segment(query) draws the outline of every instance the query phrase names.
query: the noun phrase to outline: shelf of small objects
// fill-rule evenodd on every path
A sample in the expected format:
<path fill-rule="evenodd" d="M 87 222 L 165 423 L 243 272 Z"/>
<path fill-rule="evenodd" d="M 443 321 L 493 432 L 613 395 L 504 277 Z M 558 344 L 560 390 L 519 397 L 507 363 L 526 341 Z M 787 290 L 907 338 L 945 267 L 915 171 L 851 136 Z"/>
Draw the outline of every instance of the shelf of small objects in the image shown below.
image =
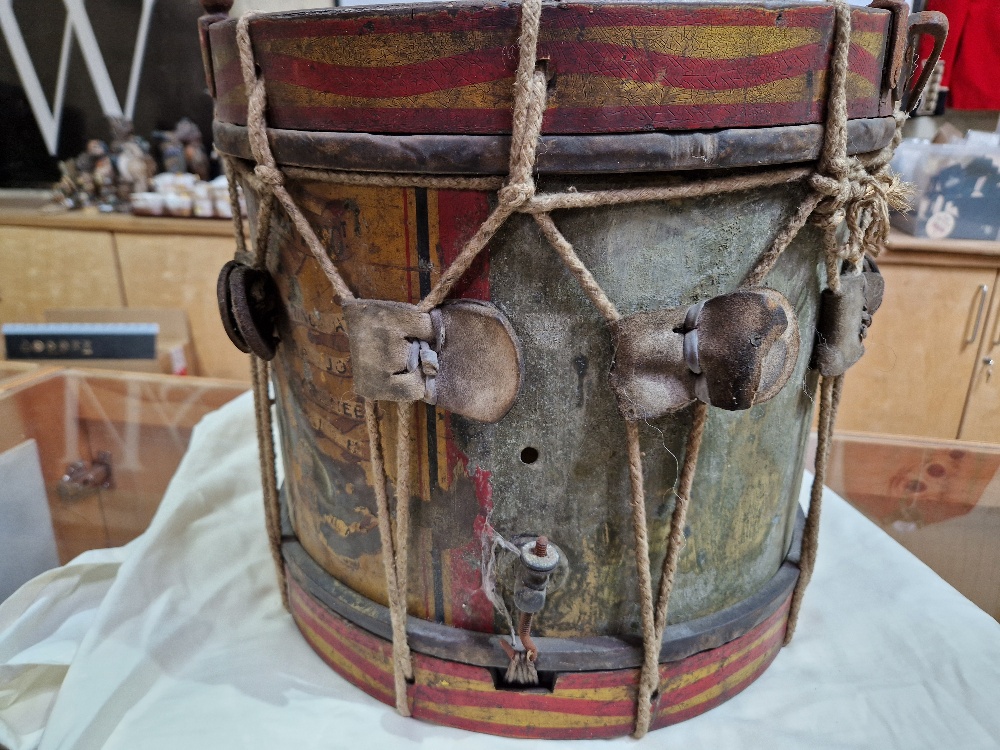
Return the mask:
<path fill-rule="evenodd" d="M 97 209 L 101 214 L 130 213 L 140 216 L 158 216 L 232 219 L 227 178 L 223 174 L 210 181 L 211 164 L 199 128 L 189 118 L 182 118 L 172 131 L 154 131 L 153 138 L 158 147 L 154 149 L 148 140 L 134 133 L 132 121 L 119 117 L 108 117 L 112 138 L 110 143 L 97 139 L 90 139 L 85 150 L 75 158 L 60 162 L 62 177 L 54 187 L 58 202 L 66 209 Z"/>
<path fill-rule="evenodd" d="M 181 174 L 161 173 L 151 179 L 153 191 L 132 193 L 130 199 L 132 213 L 141 216 L 159 216 L 213 218 L 231 218 L 232 214 L 226 175 L 221 175 L 210 181 L 200 180 L 196 175 L 188 173 Z"/>

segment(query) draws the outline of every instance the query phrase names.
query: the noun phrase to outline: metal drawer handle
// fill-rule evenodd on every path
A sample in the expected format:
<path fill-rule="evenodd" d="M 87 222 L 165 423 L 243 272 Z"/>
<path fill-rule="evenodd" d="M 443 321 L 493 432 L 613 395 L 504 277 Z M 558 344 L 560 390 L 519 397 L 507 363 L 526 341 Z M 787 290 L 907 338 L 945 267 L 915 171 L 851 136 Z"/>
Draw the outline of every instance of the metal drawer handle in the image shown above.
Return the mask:
<path fill-rule="evenodd" d="M 997 335 L 990 342 L 991 347 L 1000 345 L 1000 307 L 998 310 L 994 323 L 994 331 Z"/>
<path fill-rule="evenodd" d="M 965 344 L 973 344 L 976 338 L 977 338 L 987 297 L 988 290 L 988 286 L 984 284 L 979 286 L 980 300 L 973 330 L 971 335 L 965 342 Z"/>

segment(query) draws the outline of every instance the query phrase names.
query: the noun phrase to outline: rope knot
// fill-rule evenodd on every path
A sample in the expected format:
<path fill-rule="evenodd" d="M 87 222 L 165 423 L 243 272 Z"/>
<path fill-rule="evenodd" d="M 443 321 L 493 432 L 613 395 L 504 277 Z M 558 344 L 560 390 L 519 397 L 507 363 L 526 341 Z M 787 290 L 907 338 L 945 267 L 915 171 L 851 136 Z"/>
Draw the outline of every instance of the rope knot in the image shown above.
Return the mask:
<path fill-rule="evenodd" d="M 888 236 L 890 224 L 889 208 L 905 209 L 909 195 L 909 186 L 904 183 L 886 165 L 870 172 L 857 157 L 852 159 L 840 178 L 815 173 L 810 179 L 811 187 L 825 197 L 816 210 L 816 222 L 833 230 L 842 226 L 845 231 L 843 242 L 837 243 L 836 256 L 857 265 L 866 253 L 877 255 Z"/>
<path fill-rule="evenodd" d="M 501 204 L 516 209 L 529 202 L 535 196 L 535 188 L 534 184 L 530 182 L 524 183 L 514 183 L 512 182 L 499 190 L 498 197 Z"/>
<path fill-rule="evenodd" d="M 258 164 L 254 169 L 255 175 L 265 184 L 273 188 L 282 186 L 284 183 L 284 176 L 280 169 L 264 164 Z"/>

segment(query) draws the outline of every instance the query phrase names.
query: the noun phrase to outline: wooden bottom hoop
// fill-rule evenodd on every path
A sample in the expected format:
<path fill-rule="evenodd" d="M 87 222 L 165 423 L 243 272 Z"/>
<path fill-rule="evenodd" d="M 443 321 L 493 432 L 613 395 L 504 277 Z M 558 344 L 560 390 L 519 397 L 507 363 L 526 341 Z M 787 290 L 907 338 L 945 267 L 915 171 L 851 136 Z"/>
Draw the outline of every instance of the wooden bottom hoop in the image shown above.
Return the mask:
<path fill-rule="evenodd" d="M 412 717 L 447 726 L 502 736 L 541 739 L 590 739 L 618 737 L 632 733 L 639 673 L 637 668 L 555 674 L 552 686 L 522 690 L 497 688 L 492 669 L 413 653 L 414 680 L 407 690 Z M 773 614 L 741 636 L 722 645 L 660 666 L 660 685 L 655 699 L 651 728 L 667 727 L 703 713 L 741 692 L 763 673 L 780 650 L 785 632 L 789 602 L 787 597 Z M 307 642 L 332 669 L 367 694 L 391 706 L 395 705 L 391 642 L 354 625 L 315 599 L 289 575 L 288 588 L 292 616 Z"/>

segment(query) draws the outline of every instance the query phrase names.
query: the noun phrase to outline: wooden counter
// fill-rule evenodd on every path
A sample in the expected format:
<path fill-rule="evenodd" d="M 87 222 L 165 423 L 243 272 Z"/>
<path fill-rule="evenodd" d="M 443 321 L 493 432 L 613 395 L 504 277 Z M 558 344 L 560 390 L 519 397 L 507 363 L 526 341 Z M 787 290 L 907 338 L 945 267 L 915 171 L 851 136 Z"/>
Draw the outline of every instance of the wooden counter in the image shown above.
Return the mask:
<path fill-rule="evenodd" d="M 951 266 L 1000 268 L 1000 241 L 954 240 L 938 240 L 914 237 L 898 231 L 892 231 L 889 238 L 888 247 L 879 260 L 879 264 L 913 263 L 930 266 Z"/>
<path fill-rule="evenodd" d="M 0 204 L 0 322 L 41 322 L 47 308 L 179 308 L 186 312 L 191 330 L 197 366 L 196 374 L 248 381 L 249 362 L 229 341 L 219 321 L 215 288 L 218 271 L 235 253 L 232 220 L 143 217 L 87 211 L 68 211 Z"/>
<path fill-rule="evenodd" d="M 102 213 L 96 210 L 30 209 L 5 207 L 0 204 L 0 226 L 15 226 L 54 229 L 64 229 L 129 233 L 233 237 L 233 225 L 231 219 L 174 218 L 170 217 L 151 217 L 117 213 Z"/>

